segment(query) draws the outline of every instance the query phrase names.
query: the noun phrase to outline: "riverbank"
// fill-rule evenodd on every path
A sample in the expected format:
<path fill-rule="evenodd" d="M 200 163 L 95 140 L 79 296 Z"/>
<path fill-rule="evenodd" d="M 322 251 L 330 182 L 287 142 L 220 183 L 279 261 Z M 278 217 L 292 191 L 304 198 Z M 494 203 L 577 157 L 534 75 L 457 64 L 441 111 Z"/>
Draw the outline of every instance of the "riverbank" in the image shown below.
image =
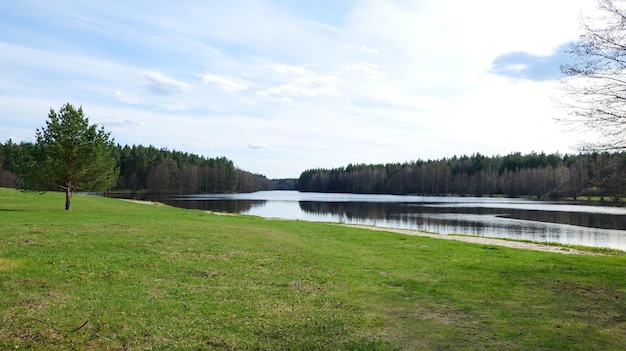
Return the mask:
<path fill-rule="evenodd" d="M 602 250 L 593 250 L 589 248 L 585 250 L 581 250 L 560 245 L 544 244 L 500 239 L 462 235 L 443 235 L 419 231 L 371 226 L 359 225 L 345 225 L 349 227 L 391 232 L 409 235 L 421 236 L 439 239 L 464 241 L 470 243 L 501 246 L 518 249 L 522 249 L 567 254 L 586 254 L 597 253 Z M 139 204 L 150 205 L 161 204 L 156 202 L 139 200 L 121 199 L 127 201 Z M 229 213 L 207 211 L 207 213 L 221 215 L 234 215 Z M 603 250 L 613 252 L 615 250 Z"/>
<path fill-rule="evenodd" d="M 564 254 L 596 254 L 603 250 L 598 250 L 589 248 L 585 250 L 581 250 L 565 246 L 518 241 L 463 235 L 444 235 L 410 230 L 391 228 L 385 228 L 372 226 L 354 225 L 346 225 L 349 227 L 397 233 L 409 235 L 426 237 L 445 240 L 455 240 L 475 244 L 501 246 L 516 249 L 530 250 Z M 616 250 L 605 250 L 609 252 L 617 253 Z"/>
<path fill-rule="evenodd" d="M 262 349 L 405 350 L 478 349 L 497 350 L 621 350 L 626 346 L 625 255 L 567 255 L 425 237 L 303 221 L 267 220 L 250 216 L 221 216 L 164 206 L 147 206 L 106 198 L 75 195 L 72 212 L 63 211 L 63 194 L 27 194 L 0 188 L 0 349 L 135 349 L 194 349 L 215 350 Z"/>
<path fill-rule="evenodd" d="M 570 247 L 594 247 L 597 252 L 603 252 L 607 249 L 626 251 L 626 208 L 603 206 L 577 205 L 571 203 L 549 202 L 524 199 L 449 197 L 439 197 L 349 194 L 305 193 L 289 191 L 265 191 L 245 194 L 203 194 L 166 198 L 160 201 L 173 206 L 215 212 L 225 212 L 259 216 L 265 218 L 276 218 L 403 229 L 419 232 L 428 232 L 455 235 L 462 235 L 518 241 L 555 244 Z"/>

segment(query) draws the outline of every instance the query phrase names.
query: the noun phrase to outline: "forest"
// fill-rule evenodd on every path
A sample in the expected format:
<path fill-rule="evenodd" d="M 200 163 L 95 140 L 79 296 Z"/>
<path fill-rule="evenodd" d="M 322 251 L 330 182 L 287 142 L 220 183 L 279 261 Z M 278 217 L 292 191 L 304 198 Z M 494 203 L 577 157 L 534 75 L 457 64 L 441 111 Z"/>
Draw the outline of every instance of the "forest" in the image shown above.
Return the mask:
<path fill-rule="evenodd" d="M 149 146 L 117 146 L 113 150 L 120 176 L 110 192 L 138 192 L 161 195 L 250 192 L 276 189 L 315 192 L 336 192 L 343 193 L 481 196 L 502 195 L 512 197 L 526 196 L 541 199 L 559 199 L 598 196 L 616 200 L 626 197 L 626 153 L 581 153 L 576 155 L 535 153 L 523 154 L 518 152 L 503 156 L 486 156 L 479 153 L 435 160 L 380 164 L 359 164 L 330 169 L 314 169 L 303 171 L 298 179 L 269 180 L 264 176 L 239 169 L 226 157 L 208 158 L 185 152 L 175 151 Z M 19 187 L 19 180 L 14 171 L 15 161 L 26 144 L 17 144 L 10 141 L 0 145 L 0 187 Z"/>
<path fill-rule="evenodd" d="M 148 146 L 123 146 L 117 145 L 114 149 L 114 154 L 119 172 L 119 177 L 115 186 L 108 191 L 113 192 L 143 192 L 157 195 L 176 194 L 251 192 L 263 190 L 273 190 L 274 182 L 261 175 L 255 174 L 236 168 L 232 161 L 224 157 L 208 158 L 189 153 Z M 15 173 L 15 162 L 27 143 L 16 144 L 10 140 L 4 144 L 0 144 L 0 187 L 19 187 L 19 180 Z"/>
<path fill-rule="evenodd" d="M 518 152 L 503 156 L 488 157 L 477 153 L 470 155 L 435 160 L 369 165 L 361 164 L 331 169 L 315 169 L 304 171 L 299 178 L 300 191 L 321 192 L 371 193 L 399 194 L 478 196 L 501 195 L 512 197 L 528 196 L 543 199 L 556 199 L 598 196 L 620 199 L 624 197 L 626 173 L 626 153 L 590 153 L 571 155 L 532 153 L 524 155 Z"/>

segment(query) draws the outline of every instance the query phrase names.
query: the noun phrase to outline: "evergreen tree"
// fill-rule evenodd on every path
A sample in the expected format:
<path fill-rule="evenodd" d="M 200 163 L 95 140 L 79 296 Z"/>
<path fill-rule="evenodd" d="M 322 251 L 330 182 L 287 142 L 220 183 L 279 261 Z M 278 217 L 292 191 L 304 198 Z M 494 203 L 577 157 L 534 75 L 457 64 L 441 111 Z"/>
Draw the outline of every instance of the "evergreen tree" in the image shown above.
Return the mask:
<path fill-rule="evenodd" d="M 96 124 L 90 125 L 88 118 L 84 116 L 82 107 L 75 109 L 71 104 L 67 103 L 60 108 L 58 113 L 51 109 L 45 127 L 36 131 L 36 143 L 28 145 L 17 162 L 16 169 L 25 189 L 42 191 L 63 189 L 66 194 L 65 210 L 71 210 L 71 198 L 73 191 L 77 190 L 91 191 L 104 190 L 115 184 L 118 174 L 116 166 L 116 161 L 112 154 L 114 145 L 109 133 L 105 132 L 104 127 L 98 128 Z"/>

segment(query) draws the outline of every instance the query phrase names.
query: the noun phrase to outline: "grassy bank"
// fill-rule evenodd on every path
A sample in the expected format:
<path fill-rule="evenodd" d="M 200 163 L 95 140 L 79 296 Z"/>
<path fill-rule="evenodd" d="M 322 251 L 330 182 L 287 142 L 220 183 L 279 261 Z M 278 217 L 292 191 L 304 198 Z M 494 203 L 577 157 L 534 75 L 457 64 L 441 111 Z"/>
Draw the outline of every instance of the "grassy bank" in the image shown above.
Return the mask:
<path fill-rule="evenodd" d="M 161 206 L 142 205 L 113 199 L 75 195 L 72 212 L 63 211 L 64 195 L 52 193 L 38 196 L 0 188 L 0 349 L 53 349 L 258 350 L 626 350 L 626 256 L 566 255 L 504 248 L 306 222 L 269 220 L 243 216 L 227 216 Z"/>

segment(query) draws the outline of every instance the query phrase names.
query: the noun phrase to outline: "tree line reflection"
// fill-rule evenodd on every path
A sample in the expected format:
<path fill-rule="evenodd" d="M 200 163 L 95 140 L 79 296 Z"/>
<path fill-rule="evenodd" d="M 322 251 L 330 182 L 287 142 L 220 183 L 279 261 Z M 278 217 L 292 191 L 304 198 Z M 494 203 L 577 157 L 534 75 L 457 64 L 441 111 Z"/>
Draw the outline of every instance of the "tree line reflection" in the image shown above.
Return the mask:
<path fill-rule="evenodd" d="M 267 200 L 191 200 L 177 199 L 165 198 L 161 198 L 161 202 L 168 204 L 168 205 L 182 208 L 200 210 L 214 212 L 222 212 L 243 214 L 249 212 L 254 208 L 264 206 Z"/>
<path fill-rule="evenodd" d="M 626 216 L 614 214 L 577 212 L 480 207 L 458 207 L 432 206 L 414 203 L 364 202 L 333 202 L 299 201 L 299 206 L 302 212 L 313 215 L 337 217 L 337 221 L 353 221 L 357 220 L 382 221 L 398 221 L 404 224 L 425 224 L 425 215 L 433 225 L 442 225 L 455 226 L 468 221 L 463 216 L 479 215 L 538 222 L 572 225 L 590 228 L 621 230 L 626 229 Z M 177 207 L 215 212 L 224 212 L 244 214 L 266 205 L 267 200 L 236 200 L 226 199 L 200 200 L 160 199 L 165 203 Z M 438 219 L 437 214 L 459 215 L 450 217 Z M 483 227 L 483 223 L 474 223 L 478 227 Z M 280 213 L 275 215 L 280 218 Z"/>
<path fill-rule="evenodd" d="M 435 215 L 446 214 L 454 214 L 459 215 L 441 221 L 454 225 L 463 220 L 463 215 L 490 215 L 504 218 L 571 225 L 594 228 L 621 230 L 626 229 L 626 216 L 613 214 L 595 213 L 535 210 L 504 208 L 474 207 L 460 207 L 426 206 L 422 204 L 400 203 L 344 202 L 316 202 L 300 201 L 300 208 L 304 213 L 337 215 L 348 220 L 358 219 L 381 220 L 393 220 L 405 222 L 416 222 L 416 224 L 424 224 L 424 216 L 417 215 L 429 215 L 430 221 L 438 222 Z M 479 227 L 484 225 L 480 223 L 475 224 Z"/>
<path fill-rule="evenodd" d="M 429 231 L 444 234 L 462 234 L 524 240 L 529 240 L 601 247 L 608 247 L 626 250 L 626 215 L 618 214 L 587 212 L 574 212 L 570 210 L 523 209 L 484 205 L 485 206 L 433 203 L 399 202 L 273 200 L 256 199 L 252 200 L 220 198 L 204 199 L 178 198 L 147 199 L 163 202 L 173 206 L 197 210 L 255 215 L 266 217 L 314 221 L 372 225 L 382 227 Z"/>

